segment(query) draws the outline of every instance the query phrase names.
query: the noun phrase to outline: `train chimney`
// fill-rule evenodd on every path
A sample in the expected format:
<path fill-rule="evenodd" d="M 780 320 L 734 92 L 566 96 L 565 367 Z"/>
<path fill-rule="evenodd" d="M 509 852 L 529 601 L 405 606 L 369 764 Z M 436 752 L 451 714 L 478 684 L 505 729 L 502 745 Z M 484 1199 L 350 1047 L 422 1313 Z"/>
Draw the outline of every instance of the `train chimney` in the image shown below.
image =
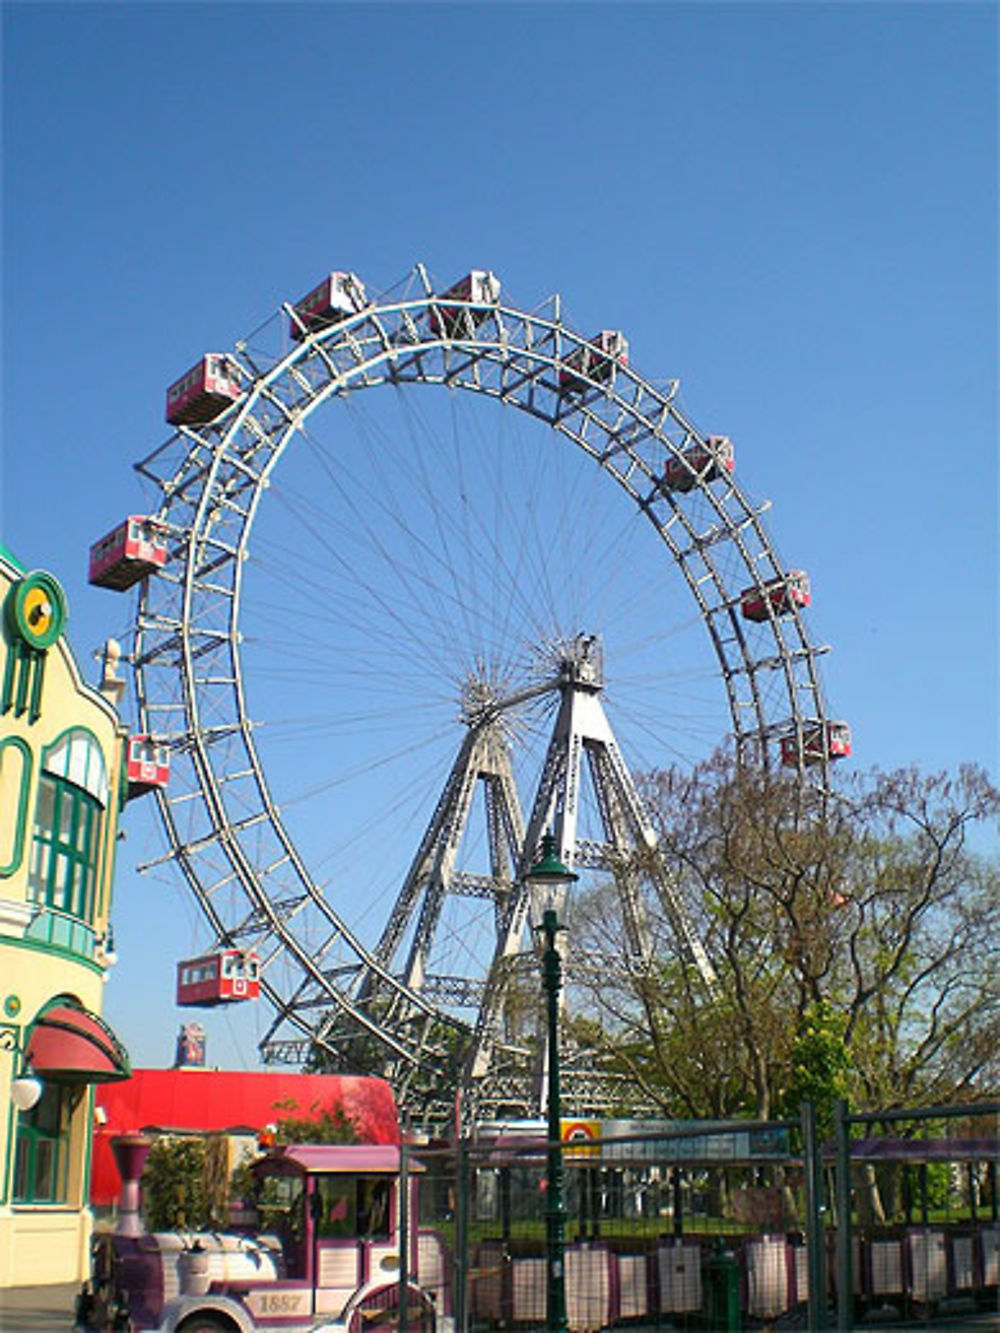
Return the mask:
<path fill-rule="evenodd" d="M 121 1211 L 115 1231 L 119 1235 L 139 1236 L 142 1232 L 139 1209 L 141 1196 L 140 1181 L 153 1140 L 149 1135 L 137 1133 L 112 1136 L 110 1144 L 122 1182 Z"/>

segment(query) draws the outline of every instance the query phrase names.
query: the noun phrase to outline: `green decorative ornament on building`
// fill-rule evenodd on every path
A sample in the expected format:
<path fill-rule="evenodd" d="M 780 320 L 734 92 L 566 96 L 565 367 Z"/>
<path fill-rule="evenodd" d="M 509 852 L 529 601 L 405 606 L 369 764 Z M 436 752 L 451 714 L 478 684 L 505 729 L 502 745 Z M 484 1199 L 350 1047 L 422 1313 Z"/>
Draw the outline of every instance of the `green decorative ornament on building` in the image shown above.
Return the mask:
<path fill-rule="evenodd" d="M 12 587 L 5 605 L 8 627 L 12 633 L 33 650 L 44 652 L 56 642 L 65 628 L 68 610 L 64 591 L 54 576 L 45 571 L 35 570 L 26 575 Z"/>
<path fill-rule="evenodd" d="M 46 652 L 62 635 L 67 619 L 67 600 L 59 582 L 47 571 L 37 570 L 27 574 L 11 587 L 4 605 L 4 619 L 12 640 L 11 649 L 7 654 L 0 694 L 0 714 L 12 709 L 16 717 L 27 712 L 29 723 L 40 717 Z"/>
<path fill-rule="evenodd" d="M 6 997 L 4 1004 L 4 1012 L 8 1017 L 13 1018 L 19 1014 L 21 1009 L 21 1002 L 18 996 L 13 994 Z"/>

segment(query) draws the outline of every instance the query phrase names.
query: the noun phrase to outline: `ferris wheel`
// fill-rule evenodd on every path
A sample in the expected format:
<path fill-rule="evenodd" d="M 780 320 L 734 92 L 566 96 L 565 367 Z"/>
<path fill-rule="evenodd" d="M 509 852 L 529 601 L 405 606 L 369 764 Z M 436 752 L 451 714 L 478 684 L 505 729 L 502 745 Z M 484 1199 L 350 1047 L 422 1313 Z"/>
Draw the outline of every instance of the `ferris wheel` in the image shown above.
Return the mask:
<path fill-rule="evenodd" d="M 272 1016 L 260 1046 L 265 1059 L 390 1075 L 402 1099 L 438 1107 L 460 1081 L 480 1113 L 530 1109 L 533 1049 L 517 1022 L 539 908 L 529 873 L 547 831 L 567 868 L 615 882 L 629 950 L 647 958 L 649 902 L 667 922 L 678 953 L 710 993 L 717 982 L 701 906 L 682 901 L 659 852 L 636 773 L 705 756 L 725 740 L 753 761 L 809 769 L 820 781 L 850 743 L 846 725 L 828 717 L 807 621 L 808 578 L 783 566 L 739 473 L 730 439 L 698 431 L 681 408 L 677 382 L 650 382 L 629 363 L 627 339 L 613 329 L 583 336 L 568 325 L 557 296 L 528 312 L 505 302 L 496 276 L 479 270 L 441 291 L 420 264 L 400 288 L 374 299 L 355 275 L 337 271 L 225 353 L 208 353 L 167 392 L 171 437 L 135 465 L 152 489 L 148 537 L 131 653 L 142 736 L 170 756 L 170 783 L 153 783 L 170 851 L 210 926 L 215 947 L 254 950 Z M 581 1074 L 577 1111 L 597 1103 Z M 571 938 L 563 946 L 569 988 L 576 959 Z"/>

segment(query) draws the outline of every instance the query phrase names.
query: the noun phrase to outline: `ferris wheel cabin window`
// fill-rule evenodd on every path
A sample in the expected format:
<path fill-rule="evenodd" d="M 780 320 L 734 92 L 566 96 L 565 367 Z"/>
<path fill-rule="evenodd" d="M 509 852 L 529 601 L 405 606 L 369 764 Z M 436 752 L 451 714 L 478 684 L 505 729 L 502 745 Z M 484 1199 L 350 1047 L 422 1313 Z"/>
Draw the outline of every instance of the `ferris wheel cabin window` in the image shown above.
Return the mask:
<path fill-rule="evenodd" d="M 35 816 L 29 871 L 29 895 L 36 903 L 89 921 L 94 915 L 104 813 L 108 797 L 107 775 L 103 755 L 94 737 L 80 727 L 65 733 L 43 754 Z"/>

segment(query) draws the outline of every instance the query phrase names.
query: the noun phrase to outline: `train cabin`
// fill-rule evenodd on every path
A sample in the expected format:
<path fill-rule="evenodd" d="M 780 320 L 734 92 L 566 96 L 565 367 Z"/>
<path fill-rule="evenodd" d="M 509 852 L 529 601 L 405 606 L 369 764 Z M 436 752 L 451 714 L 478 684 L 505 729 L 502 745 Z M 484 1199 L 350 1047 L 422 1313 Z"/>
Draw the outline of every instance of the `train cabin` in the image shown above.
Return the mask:
<path fill-rule="evenodd" d="M 794 570 L 761 586 L 757 585 L 743 590 L 740 599 L 741 614 L 745 618 L 758 623 L 767 621 L 770 617 L 791 614 L 795 609 L 809 606 L 811 599 L 810 581 L 807 572 Z"/>
<path fill-rule="evenodd" d="M 131 515 L 90 548 L 88 580 L 91 585 L 122 591 L 164 567 L 167 560 L 167 528 L 155 519 L 139 515 Z"/>
<path fill-rule="evenodd" d="M 433 307 L 430 313 L 430 323 L 434 332 L 440 336 L 453 337 L 461 335 L 467 319 L 475 326 L 480 325 L 488 316 L 491 308 L 499 304 L 501 288 L 500 280 L 491 272 L 483 270 L 472 270 L 440 295 L 442 303 L 449 299 L 481 305 L 482 309 L 468 309 L 464 307 L 443 304 Z"/>
<path fill-rule="evenodd" d="M 129 739 L 126 754 L 127 799 L 131 800 L 155 790 L 165 789 L 169 783 L 170 773 L 170 759 L 168 746 L 147 735 L 136 735 Z"/>
<path fill-rule="evenodd" d="M 205 1007 L 260 998 L 260 961 L 257 952 L 238 949 L 226 949 L 178 963 L 176 1001 L 179 1007 Z"/>
<path fill-rule="evenodd" d="M 587 343 L 578 347 L 567 356 L 559 373 L 559 389 L 562 394 L 584 392 L 591 382 L 605 382 L 611 380 L 616 366 L 627 366 L 629 345 L 623 333 L 616 330 L 602 330 Z"/>
<path fill-rule="evenodd" d="M 797 767 L 802 763 L 809 766 L 850 756 L 852 749 L 852 740 L 849 724 L 843 721 L 832 721 L 806 720 L 798 732 L 781 738 L 781 761 L 786 766 Z"/>
<path fill-rule="evenodd" d="M 293 305 L 289 329 L 291 339 L 300 341 L 313 332 L 339 322 L 363 310 L 368 303 L 364 285 L 354 273 L 342 271 L 334 271 L 304 297 Z"/>
<path fill-rule="evenodd" d="M 207 353 L 189 370 L 168 388 L 166 402 L 166 421 L 173 426 L 206 424 L 212 421 L 241 396 L 242 391 L 237 364 L 233 358 L 221 353 Z"/>
<path fill-rule="evenodd" d="M 711 436 L 703 443 L 696 443 L 679 456 L 671 455 L 667 461 L 663 484 L 666 490 L 686 493 L 691 491 L 699 480 L 706 483 L 731 476 L 734 471 L 734 452 L 731 440 L 724 436 Z"/>

